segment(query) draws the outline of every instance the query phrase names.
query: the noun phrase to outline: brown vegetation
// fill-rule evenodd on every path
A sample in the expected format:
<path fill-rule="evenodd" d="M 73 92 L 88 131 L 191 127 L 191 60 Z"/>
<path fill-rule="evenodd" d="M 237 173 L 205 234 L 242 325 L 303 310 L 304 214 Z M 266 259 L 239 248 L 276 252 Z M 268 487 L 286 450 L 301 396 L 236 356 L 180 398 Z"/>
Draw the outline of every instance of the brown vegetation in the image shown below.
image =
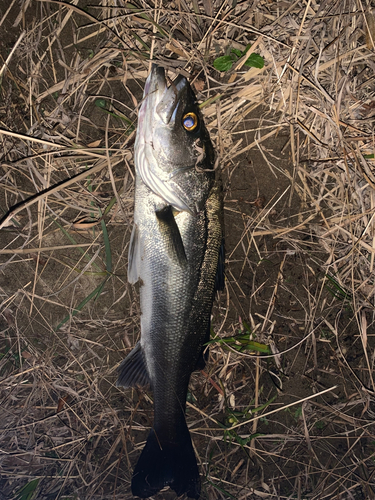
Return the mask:
<path fill-rule="evenodd" d="M 0 386 L 0 499 L 129 499 L 131 474 L 152 422 L 152 394 L 115 388 L 116 368 L 140 336 L 138 291 L 127 283 L 127 251 L 132 221 L 134 182 L 132 153 L 139 105 L 151 57 L 168 69 L 170 78 L 181 72 L 192 79 L 217 151 L 225 195 L 226 251 L 226 287 L 214 307 L 210 361 L 204 372 L 193 374 L 187 416 L 202 475 L 202 499 L 358 499 L 375 497 L 374 361 L 375 357 L 374 298 L 375 217 L 374 132 L 375 100 L 374 58 L 375 18 L 370 1 L 351 0 L 301 1 L 123 0 L 82 1 L 16 0 L 0 4 Z M 243 52 L 251 44 L 247 54 L 234 60 L 231 70 L 221 73 L 214 68 L 214 61 L 234 49 Z M 252 51 L 264 57 L 264 68 L 250 68 L 244 65 Z M 154 498 L 174 498 L 168 490 Z"/>

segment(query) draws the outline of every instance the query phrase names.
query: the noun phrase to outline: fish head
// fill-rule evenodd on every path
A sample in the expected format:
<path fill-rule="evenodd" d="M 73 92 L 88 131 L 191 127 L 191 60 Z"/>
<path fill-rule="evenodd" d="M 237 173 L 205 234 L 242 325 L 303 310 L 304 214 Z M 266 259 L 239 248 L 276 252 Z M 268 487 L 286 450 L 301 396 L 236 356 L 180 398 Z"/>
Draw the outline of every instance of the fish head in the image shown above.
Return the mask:
<path fill-rule="evenodd" d="M 205 180 L 198 171 L 211 172 L 208 177 L 212 178 L 215 157 L 213 147 L 194 93 L 189 83 L 185 77 L 180 75 L 168 85 L 165 75 L 164 68 L 154 65 L 145 85 L 143 102 L 139 113 L 137 135 L 135 147 L 135 160 L 137 171 L 146 185 L 166 202 L 171 205 L 177 210 L 186 210 L 192 213 L 197 213 L 202 205 L 204 195 L 199 190 L 199 184 Z"/>

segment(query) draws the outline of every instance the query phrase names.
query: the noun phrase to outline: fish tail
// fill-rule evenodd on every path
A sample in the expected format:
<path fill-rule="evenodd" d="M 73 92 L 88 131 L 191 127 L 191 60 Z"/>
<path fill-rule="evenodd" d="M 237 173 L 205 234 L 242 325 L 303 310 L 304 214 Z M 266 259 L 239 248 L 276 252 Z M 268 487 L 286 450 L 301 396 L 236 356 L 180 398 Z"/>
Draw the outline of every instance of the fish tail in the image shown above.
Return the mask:
<path fill-rule="evenodd" d="M 189 432 L 185 425 L 186 429 L 178 436 L 178 442 L 171 443 L 162 441 L 157 434 L 154 429 L 151 430 L 144 448 L 134 471 L 132 481 L 132 494 L 142 498 L 146 498 L 155 494 L 166 486 L 170 486 L 179 496 L 185 494 L 190 498 L 198 499 L 200 495 L 200 480 L 198 467 Z"/>

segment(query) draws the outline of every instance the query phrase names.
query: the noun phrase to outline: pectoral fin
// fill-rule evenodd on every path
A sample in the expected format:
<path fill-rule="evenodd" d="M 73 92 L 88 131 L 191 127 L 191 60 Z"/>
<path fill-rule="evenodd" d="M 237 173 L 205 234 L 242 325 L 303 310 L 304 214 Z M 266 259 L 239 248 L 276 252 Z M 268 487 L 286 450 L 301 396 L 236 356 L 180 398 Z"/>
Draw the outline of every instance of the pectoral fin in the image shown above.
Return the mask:
<path fill-rule="evenodd" d="M 146 387 L 151 385 L 149 376 L 146 365 L 144 354 L 140 342 L 138 342 L 134 348 L 122 362 L 118 369 L 118 378 L 116 384 L 117 386 L 121 386 L 125 388 L 136 387 Z"/>
<path fill-rule="evenodd" d="M 172 207 L 169 205 L 155 213 L 159 224 L 160 230 L 166 242 L 167 252 L 172 261 L 177 262 L 182 267 L 187 265 L 187 259 L 181 235 L 174 216 Z"/>

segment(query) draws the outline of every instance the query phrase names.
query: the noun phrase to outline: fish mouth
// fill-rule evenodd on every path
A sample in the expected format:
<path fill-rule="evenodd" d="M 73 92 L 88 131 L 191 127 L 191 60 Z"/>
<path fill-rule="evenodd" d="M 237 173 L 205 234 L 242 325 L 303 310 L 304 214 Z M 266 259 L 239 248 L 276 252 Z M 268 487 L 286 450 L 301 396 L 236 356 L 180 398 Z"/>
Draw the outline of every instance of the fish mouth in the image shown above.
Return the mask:
<path fill-rule="evenodd" d="M 181 97 L 185 90 L 188 82 L 184 76 L 180 75 L 168 86 L 165 75 L 165 71 L 163 67 L 158 66 L 154 63 L 146 83 L 144 92 L 145 98 L 147 98 L 153 101 L 153 109 L 165 125 L 173 125 L 174 119 L 179 105 L 181 101 Z M 154 98 L 150 99 L 151 94 L 155 94 Z"/>
<path fill-rule="evenodd" d="M 167 88 L 167 84 L 165 76 L 165 69 L 153 63 L 151 69 L 151 71 L 145 83 L 144 92 L 144 98 L 147 98 L 150 93 L 158 92 L 162 96 Z"/>

